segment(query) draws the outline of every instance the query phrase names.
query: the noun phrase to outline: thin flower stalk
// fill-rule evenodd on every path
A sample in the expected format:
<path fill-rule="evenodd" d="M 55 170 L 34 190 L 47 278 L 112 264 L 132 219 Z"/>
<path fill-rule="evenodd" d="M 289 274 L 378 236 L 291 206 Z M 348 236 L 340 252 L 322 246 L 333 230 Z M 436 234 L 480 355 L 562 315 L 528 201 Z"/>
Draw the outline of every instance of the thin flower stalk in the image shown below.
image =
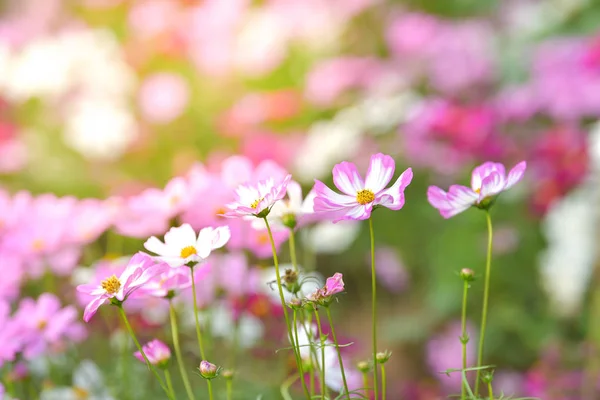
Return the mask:
<path fill-rule="evenodd" d="M 376 366 L 377 344 L 377 325 L 376 302 L 377 301 L 376 288 L 375 255 L 375 242 L 373 224 L 372 218 L 369 218 L 370 239 L 371 251 L 371 264 L 372 286 L 372 340 L 373 362 L 375 366 L 373 369 L 373 375 L 374 379 L 373 384 L 374 395 L 375 399 L 378 399 L 378 375 Z"/>
<path fill-rule="evenodd" d="M 328 397 L 327 384 L 326 386 L 325 379 L 326 370 L 325 365 L 325 337 L 323 334 L 321 323 L 318 311 L 316 307 L 314 309 L 315 318 L 317 323 L 320 340 L 321 354 L 321 369 L 320 373 L 321 373 L 320 377 L 321 383 L 321 397 L 323 400 Z"/>
<path fill-rule="evenodd" d="M 161 387 L 166 394 L 169 399 L 175 399 L 172 397 L 163 380 L 158 373 L 155 368 L 150 362 L 147 357 L 138 340 L 129 322 L 125 312 L 122 307 L 122 305 L 118 304 L 117 307 L 126 327 L 138 350 L 143 357 L 148 367 L 152 372 L 155 376 Z"/>
<path fill-rule="evenodd" d="M 179 335 L 178 330 L 176 313 L 172 302 L 169 302 L 170 314 L 171 330 L 174 348 L 179 369 L 184 385 L 187 395 L 189 400 L 194 400 L 195 398 L 192 390 L 187 372 L 185 368 L 182 356 L 181 349 L 179 341 Z"/>
<path fill-rule="evenodd" d="M 382 400 L 386 400 L 386 376 L 385 367 L 384 363 L 381 363 L 381 375 L 382 395 Z"/>
<path fill-rule="evenodd" d="M 487 253 L 485 274 L 484 283 L 484 291 L 482 315 L 478 351 L 477 366 L 482 367 L 483 358 L 484 342 L 486 330 L 488 308 L 491 267 L 492 248 L 493 240 L 493 230 L 491 217 L 489 211 L 486 210 L 486 216 L 488 232 L 488 238 Z M 479 395 L 480 378 L 482 369 L 478 369 L 476 374 L 475 395 Z"/>
<path fill-rule="evenodd" d="M 269 224 L 268 220 L 265 216 L 263 219 L 265 223 L 267 230 L 272 250 L 274 265 L 275 268 L 277 285 L 281 303 L 283 309 L 286 326 L 289 340 L 293 349 L 296 360 L 297 366 L 300 368 L 301 361 L 299 352 L 296 346 L 292 330 L 290 325 L 290 321 L 283 291 L 276 248 L 271 228 Z"/>
<path fill-rule="evenodd" d="M 325 307 L 328 319 L 333 340 L 336 348 L 338 359 L 340 366 L 343 383 L 344 387 L 344 391 L 346 395 L 346 398 L 350 399 L 349 391 L 347 383 L 343 361 L 334 328 L 333 319 L 332 321 L 331 313 L 328 307 Z M 383 364 L 382 367 L 383 369 Z"/>
<path fill-rule="evenodd" d="M 301 381 L 302 387 L 305 394 L 310 399 L 310 395 L 306 386 L 306 383 L 304 377 L 304 372 L 302 360 L 300 358 L 300 362 L 298 363 L 299 377 Z M 297 322 L 297 312 L 294 308 L 293 313 L 293 323 L 294 337 L 295 343 L 299 343 L 298 337 Z M 299 353 L 300 349 L 298 348 L 297 350 L 299 355 Z"/>
<path fill-rule="evenodd" d="M 175 393 L 173 388 L 171 376 L 167 368 L 166 370 L 165 368 L 164 372 L 166 383 L 168 389 L 173 399 L 175 399 L 176 398 Z"/>

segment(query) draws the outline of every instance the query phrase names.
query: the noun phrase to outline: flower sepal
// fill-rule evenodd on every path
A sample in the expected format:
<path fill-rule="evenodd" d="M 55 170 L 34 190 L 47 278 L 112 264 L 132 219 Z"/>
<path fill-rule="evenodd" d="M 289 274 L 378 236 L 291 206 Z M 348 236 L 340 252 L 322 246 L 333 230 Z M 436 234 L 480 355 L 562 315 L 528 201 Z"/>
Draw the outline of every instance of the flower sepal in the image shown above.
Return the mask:
<path fill-rule="evenodd" d="M 485 198 L 478 203 L 477 203 L 472 206 L 481 210 L 488 211 L 489 211 L 495 203 L 498 196 L 490 196 Z"/>

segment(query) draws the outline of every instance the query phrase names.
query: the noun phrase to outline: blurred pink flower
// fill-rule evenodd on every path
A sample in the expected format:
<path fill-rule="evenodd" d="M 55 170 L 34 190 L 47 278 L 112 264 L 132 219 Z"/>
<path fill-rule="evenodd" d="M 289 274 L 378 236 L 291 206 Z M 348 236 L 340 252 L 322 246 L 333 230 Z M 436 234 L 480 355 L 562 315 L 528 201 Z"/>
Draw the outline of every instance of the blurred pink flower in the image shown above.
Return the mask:
<path fill-rule="evenodd" d="M 10 362 L 14 361 L 17 354 L 21 349 L 23 339 L 22 332 L 23 330 L 20 325 L 20 321 L 15 320 L 10 314 L 11 308 L 9 303 L 0 299 L 0 367 L 2 367 L 5 362 Z"/>
<path fill-rule="evenodd" d="M 176 294 L 180 291 L 191 287 L 192 283 L 191 277 L 188 268 L 170 268 L 169 270 L 155 277 L 149 281 L 136 293 L 136 297 L 142 297 L 145 295 L 156 297 L 163 298 L 172 293 Z"/>
<path fill-rule="evenodd" d="M 149 251 L 158 255 L 155 258 L 164 262 L 173 267 L 179 267 L 191 263 L 199 263 L 204 261 L 210 255 L 213 250 L 223 247 L 229 240 L 231 236 L 230 228 L 226 226 L 214 228 L 210 227 L 203 228 L 197 235 L 192 227 L 188 224 L 184 224 L 179 227 L 172 227 L 164 236 L 164 243 L 154 236 L 149 238 L 143 245 Z"/>
<path fill-rule="evenodd" d="M 536 140 L 531 147 L 530 157 L 532 161 L 532 172 L 535 177 L 533 181 L 534 188 L 532 202 L 532 209 L 539 214 L 543 214 L 557 201 L 582 182 L 588 174 L 590 161 L 587 134 L 578 128 L 569 126 L 558 126 L 542 133 Z"/>
<path fill-rule="evenodd" d="M 427 344 L 426 351 L 426 360 L 431 372 L 438 380 L 448 392 L 454 392 L 460 389 L 462 379 L 460 372 L 453 372 L 449 376 L 443 373 L 449 369 L 461 369 L 461 361 L 462 345 L 459 338 L 462 335 L 460 322 L 452 322 L 444 331 L 431 338 Z M 467 367 L 473 367 L 476 357 L 476 338 L 473 327 L 467 322 L 467 331 L 470 339 L 467 345 Z"/>
<path fill-rule="evenodd" d="M 303 139 L 300 135 L 281 135 L 265 132 L 260 132 L 244 136 L 242 140 L 240 152 L 255 163 L 259 163 L 265 160 L 271 160 L 283 166 L 290 166 L 294 161 Z"/>
<path fill-rule="evenodd" d="M 131 258 L 122 274 L 117 279 L 116 274 L 106 278 L 99 285 L 95 284 L 85 284 L 77 286 L 77 291 L 93 296 L 93 298 L 84 310 L 84 321 L 88 323 L 100 306 L 113 299 L 119 302 L 125 301 L 133 292 L 141 287 L 156 276 L 166 272 L 170 267 L 164 263 L 155 263 L 154 259 L 146 254 L 142 253 L 138 253 Z"/>
<path fill-rule="evenodd" d="M 141 2 L 137 2 L 133 4 L 129 12 L 128 19 L 130 29 L 133 34 L 146 38 L 157 36 L 166 33 L 171 30 L 176 28 L 181 19 L 181 11 L 177 1 L 167 0 L 148 0 Z"/>
<path fill-rule="evenodd" d="M 171 357 L 171 352 L 168 346 L 164 343 L 158 339 L 154 339 L 147 343 L 142 346 L 144 352 L 150 363 L 150 364 L 159 366 L 160 367 L 166 367 L 167 364 Z M 145 363 L 145 360 L 140 351 L 138 351 L 133 354 L 141 362 Z"/>
<path fill-rule="evenodd" d="M 390 156 L 379 153 L 372 156 L 364 182 L 353 163 L 343 162 L 335 166 L 333 170 L 333 178 L 335 186 L 345 194 L 335 193 L 319 180 L 315 180 L 314 188 L 316 196 L 314 202 L 314 212 L 333 212 L 334 222 L 342 220 L 364 220 L 369 218 L 374 207 L 381 206 L 394 210 L 400 210 L 404 204 L 404 190 L 411 182 L 413 175 L 411 167 L 405 170 L 391 187 L 386 189 L 387 185 L 393 177 L 395 168 L 395 162 Z"/>
<path fill-rule="evenodd" d="M 376 273 L 378 276 L 378 281 L 392 293 L 398 293 L 405 289 L 408 283 L 408 274 L 395 248 L 379 246 L 375 251 L 376 263 Z M 366 265 L 369 265 L 370 261 L 369 254 Z"/>
<path fill-rule="evenodd" d="M 471 182 L 471 188 L 459 185 L 451 185 L 448 193 L 436 186 L 430 186 L 427 193 L 428 199 L 432 206 L 439 210 L 440 214 L 445 218 L 449 218 L 458 214 L 473 206 L 488 206 L 483 203 L 489 200 L 503 191 L 507 190 L 521 180 L 525 172 L 527 165 L 525 161 L 523 161 L 514 166 L 507 176 L 503 165 L 499 163 L 487 162 L 477 167 L 473 170 Z"/>
<path fill-rule="evenodd" d="M 39 356 L 53 346 L 58 345 L 66 341 L 79 341 L 83 340 L 86 334 L 84 327 L 77 320 L 77 316 L 78 312 L 74 306 L 61 307 L 59 299 L 53 294 L 49 293 L 43 293 L 38 297 L 37 301 L 27 298 L 21 301 L 14 317 L 17 322 L 22 328 L 21 334 L 24 348 L 22 350 L 25 357 L 29 359 Z"/>
<path fill-rule="evenodd" d="M 158 73 L 147 77 L 140 88 L 138 101 L 142 117 L 146 120 L 155 123 L 165 124 L 171 122 L 183 114 L 189 102 L 190 95 L 188 84 L 180 75 L 172 73 Z"/>
<path fill-rule="evenodd" d="M 379 82 L 380 78 L 390 71 L 390 67 L 386 66 L 383 61 L 378 60 L 374 58 L 345 57 L 328 60 L 316 65 L 310 72 L 306 79 L 305 96 L 310 102 L 320 106 L 331 106 L 344 92 L 354 89 L 368 89 L 373 87 Z"/>

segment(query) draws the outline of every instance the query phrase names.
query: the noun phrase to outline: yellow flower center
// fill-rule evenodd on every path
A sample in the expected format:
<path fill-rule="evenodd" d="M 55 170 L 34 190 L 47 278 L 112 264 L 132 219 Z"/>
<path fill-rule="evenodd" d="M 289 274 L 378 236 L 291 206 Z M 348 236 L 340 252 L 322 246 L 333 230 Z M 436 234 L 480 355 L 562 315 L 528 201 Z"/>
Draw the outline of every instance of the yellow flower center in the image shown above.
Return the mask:
<path fill-rule="evenodd" d="M 265 245 L 269 243 L 270 241 L 269 237 L 267 233 L 262 232 L 257 235 L 257 243 L 260 245 Z"/>
<path fill-rule="evenodd" d="M 112 275 L 112 276 L 106 279 L 101 282 L 101 287 L 109 294 L 114 294 L 119 291 L 121 287 L 121 283 L 115 275 Z"/>
<path fill-rule="evenodd" d="M 256 209 L 261 201 L 265 198 L 263 197 L 261 198 L 260 198 L 256 200 L 252 203 L 251 203 L 250 207 Z"/>
<path fill-rule="evenodd" d="M 74 394 L 76 399 L 80 400 L 84 400 L 89 398 L 89 392 L 86 390 L 80 387 L 75 386 L 74 388 L 73 386 L 73 394 Z"/>
<path fill-rule="evenodd" d="M 474 191 L 478 194 L 480 194 L 481 190 L 481 188 L 479 188 Z"/>
<path fill-rule="evenodd" d="M 42 320 L 38 321 L 38 322 L 37 326 L 39 330 L 43 330 L 47 325 L 47 321 L 45 320 Z"/>
<path fill-rule="evenodd" d="M 192 255 L 196 255 L 197 253 L 197 251 L 195 247 L 193 246 L 187 246 L 182 249 L 180 254 L 181 258 L 187 258 Z"/>
<path fill-rule="evenodd" d="M 228 211 L 224 208 L 226 207 L 220 207 L 215 210 L 215 214 L 217 217 L 221 217 Z"/>
<path fill-rule="evenodd" d="M 44 241 L 40 239 L 35 239 L 32 244 L 33 250 L 38 251 L 40 251 L 44 249 L 45 245 Z"/>
<path fill-rule="evenodd" d="M 361 190 L 357 193 L 356 198 L 357 202 L 362 205 L 365 205 L 374 201 L 375 200 L 375 196 L 373 192 L 372 191 L 367 189 L 362 189 L 364 190 Z"/>

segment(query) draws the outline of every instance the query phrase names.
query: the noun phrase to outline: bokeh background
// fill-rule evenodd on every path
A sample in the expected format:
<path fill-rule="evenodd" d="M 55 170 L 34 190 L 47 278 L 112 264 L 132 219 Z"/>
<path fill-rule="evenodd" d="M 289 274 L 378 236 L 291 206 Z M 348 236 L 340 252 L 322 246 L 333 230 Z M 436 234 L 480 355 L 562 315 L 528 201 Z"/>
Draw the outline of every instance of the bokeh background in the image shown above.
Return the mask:
<path fill-rule="evenodd" d="M 391 350 L 389 393 L 390 399 L 437 399 L 456 392 L 456 381 L 438 372 L 459 366 L 459 325 L 462 283 L 457 271 L 471 267 L 481 279 L 485 259 L 486 229 L 483 213 L 473 210 L 446 221 L 426 201 L 427 186 L 469 182 L 472 167 L 488 159 L 511 166 L 526 159 L 529 166 L 524 181 L 500 197 L 492 212 L 495 228 L 491 310 L 487 340 L 489 363 L 496 365 L 496 389 L 512 396 L 536 396 L 545 400 L 599 398 L 593 386 L 600 380 L 596 364 L 600 307 L 594 305 L 598 202 L 597 177 L 600 164 L 600 5 L 591 0 L 453 0 L 2 0 L 0 6 L 0 295 L 16 308 L 22 298 L 46 291 L 57 293 L 63 305 L 74 303 L 77 278 L 92 262 L 138 251 L 147 235 L 163 235 L 164 227 L 149 227 L 141 233 L 130 227 L 157 210 L 137 203 L 153 187 L 164 193 L 173 177 L 190 178 L 199 167 L 217 173 L 230 155 L 243 155 L 255 165 L 271 159 L 287 170 L 309 191 L 315 178 L 330 182 L 333 164 L 348 159 L 365 171 L 370 155 L 379 151 L 394 156 L 399 171 L 411 166 L 416 174 L 401 212 L 382 210 L 375 213 L 379 281 L 381 347 Z M 347 351 L 353 363 L 367 357 L 370 329 L 370 285 L 368 228 L 362 223 L 319 224 L 299 233 L 300 264 L 325 276 L 342 271 L 348 291 L 334 311 L 343 338 L 356 344 Z M 46 193 L 83 199 L 122 199 L 121 208 L 63 268 L 31 267 L 29 261 L 51 257 L 28 236 L 30 248 L 15 252 L 10 240 L 56 211 L 57 205 L 9 224 L 17 199 L 28 192 L 35 199 Z M 95 360 L 117 399 L 150 398 L 143 390 L 123 390 L 123 379 L 144 379 L 144 365 L 121 364 L 118 320 L 109 318 L 87 327 L 87 339 L 68 349 L 49 350 L 19 364 L 5 364 L 2 373 L 36 392 L 72 384 L 72 375 L 82 359 Z M 240 384 L 241 398 L 277 398 L 278 383 L 266 367 L 272 355 L 258 338 L 247 350 L 257 360 L 239 356 L 254 375 Z M 470 322 L 475 339 L 479 324 L 481 280 L 477 279 L 470 294 Z M 269 253 L 243 249 L 251 266 L 270 267 Z M 139 314 L 136 323 L 151 335 L 153 319 Z M 202 192 L 188 208 L 200 208 L 211 193 Z M 282 245 L 282 259 L 288 260 L 287 247 Z M 129 378 L 121 378 L 124 369 L 133 371 Z M 179 213 L 172 221 L 187 222 Z"/>

